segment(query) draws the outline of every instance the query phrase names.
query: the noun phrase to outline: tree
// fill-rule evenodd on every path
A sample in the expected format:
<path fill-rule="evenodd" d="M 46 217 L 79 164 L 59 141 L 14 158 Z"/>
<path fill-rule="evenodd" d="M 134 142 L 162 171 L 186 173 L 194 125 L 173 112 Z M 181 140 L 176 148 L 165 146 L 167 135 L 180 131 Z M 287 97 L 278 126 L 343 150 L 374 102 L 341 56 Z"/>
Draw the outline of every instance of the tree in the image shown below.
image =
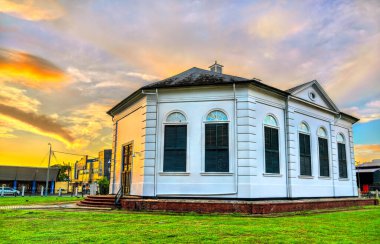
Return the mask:
<path fill-rule="evenodd" d="M 71 169 L 71 166 L 68 164 L 62 163 L 64 164 L 60 164 L 54 165 L 51 167 L 55 167 L 59 168 L 59 172 L 57 177 L 57 181 L 69 181 L 70 177 L 69 171 L 70 173 Z"/>
<path fill-rule="evenodd" d="M 109 190 L 109 183 L 110 183 L 108 179 L 105 177 L 100 178 L 97 182 L 98 182 L 100 194 L 108 194 Z"/>

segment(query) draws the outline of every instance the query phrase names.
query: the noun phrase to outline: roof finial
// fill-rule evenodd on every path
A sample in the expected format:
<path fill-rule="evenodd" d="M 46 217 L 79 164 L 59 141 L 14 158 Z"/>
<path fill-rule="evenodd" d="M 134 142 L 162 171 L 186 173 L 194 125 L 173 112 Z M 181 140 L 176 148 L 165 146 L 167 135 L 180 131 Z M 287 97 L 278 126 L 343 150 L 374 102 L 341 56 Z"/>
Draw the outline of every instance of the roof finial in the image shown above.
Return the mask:
<path fill-rule="evenodd" d="M 210 71 L 217 73 L 222 74 L 222 67 L 225 67 L 222 65 L 217 63 L 216 59 L 215 62 L 215 64 L 214 64 L 209 67 L 210 69 Z"/>

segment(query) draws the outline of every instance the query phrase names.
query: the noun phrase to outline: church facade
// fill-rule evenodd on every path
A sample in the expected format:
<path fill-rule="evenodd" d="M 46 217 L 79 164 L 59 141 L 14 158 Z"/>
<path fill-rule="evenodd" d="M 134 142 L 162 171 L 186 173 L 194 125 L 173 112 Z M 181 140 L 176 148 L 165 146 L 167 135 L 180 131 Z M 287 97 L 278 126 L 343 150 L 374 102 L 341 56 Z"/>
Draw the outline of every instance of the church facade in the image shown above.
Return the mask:
<path fill-rule="evenodd" d="M 354 159 L 352 126 L 358 119 L 340 111 L 317 81 L 311 81 L 285 91 L 267 85 L 256 79 L 249 79 L 223 74 L 223 66 L 216 63 L 208 70 L 193 68 L 170 78 L 142 87 L 107 112 L 113 119 L 113 143 L 110 188 L 110 193 L 115 194 L 120 190 L 126 195 L 135 195 L 147 197 L 191 197 L 249 199 L 280 198 L 339 197 L 357 196 L 357 188 Z"/>

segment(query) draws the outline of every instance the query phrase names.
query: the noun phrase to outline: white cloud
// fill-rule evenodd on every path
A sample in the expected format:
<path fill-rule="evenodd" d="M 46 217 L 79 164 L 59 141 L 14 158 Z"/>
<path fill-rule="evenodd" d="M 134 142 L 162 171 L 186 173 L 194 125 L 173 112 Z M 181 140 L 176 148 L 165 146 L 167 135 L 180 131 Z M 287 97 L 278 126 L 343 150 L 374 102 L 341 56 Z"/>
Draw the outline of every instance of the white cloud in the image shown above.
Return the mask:
<path fill-rule="evenodd" d="M 248 28 L 248 32 L 254 37 L 258 37 L 269 40 L 280 41 L 296 34 L 304 30 L 308 25 L 307 21 L 297 14 L 293 12 L 281 9 L 274 9 L 268 12 L 264 12 L 258 16 L 253 15 Z"/>
<path fill-rule="evenodd" d="M 76 149 L 82 149 L 88 147 L 93 141 L 97 140 L 101 140 L 104 135 L 102 135 L 102 131 L 106 128 L 112 128 L 112 122 L 110 118 L 106 113 L 108 111 L 109 107 L 103 104 L 92 103 L 85 106 L 74 110 L 68 114 L 61 117 L 61 120 L 65 121 L 67 125 L 75 139 L 74 143 L 71 146 L 71 148 Z M 110 141 L 107 142 L 110 143 Z"/>
<path fill-rule="evenodd" d="M 357 117 L 360 118 L 360 122 L 364 123 L 367 122 L 374 120 L 380 119 L 380 100 L 375 100 L 377 101 L 372 101 L 367 103 L 362 106 L 354 106 L 343 110 L 346 112 L 352 114 Z"/>
<path fill-rule="evenodd" d="M 136 77 L 146 81 L 157 81 L 160 79 L 156 76 L 140 73 L 133 72 L 129 72 L 125 74 L 132 77 Z"/>
<path fill-rule="evenodd" d="M 90 77 L 86 74 L 78 69 L 74 67 L 68 67 L 67 69 L 67 73 L 69 73 L 75 81 L 77 81 L 87 83 L 91 83 L 92 81 Z"/>
<path fill-rule="evenodd" d="M 0 95 L 0 104 L 7 105 L 11 105 L 17 107 L 17 108 L 26 112 L 37 112 L 41 104 L 37 99 L 32 98 L 27 95 L 27 90 L 14 87 L 6 85 L 7 84 L 1 84 Z"/>

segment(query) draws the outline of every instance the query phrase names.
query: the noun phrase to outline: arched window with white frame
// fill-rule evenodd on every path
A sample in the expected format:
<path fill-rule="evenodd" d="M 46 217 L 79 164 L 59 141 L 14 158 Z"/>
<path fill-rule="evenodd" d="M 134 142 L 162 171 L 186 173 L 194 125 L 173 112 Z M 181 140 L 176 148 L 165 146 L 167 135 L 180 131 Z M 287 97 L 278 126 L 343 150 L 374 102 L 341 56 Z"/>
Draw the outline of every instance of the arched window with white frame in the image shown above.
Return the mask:
<path fill-rule="evenodd" d="M 326 128 L 320 127 L 317 132 L 318 137 L 318 141 L 319 161 L 319 172 L 321 177 L 328 177 L 330 176 L 329 165 L 329 161 L 328 144 L 327 133 L 325 129 Z"/>
<path fill-rule="evenodd" d="M 267 115 L 264 119 L 264 126 L 265 148 L 265 173 L 274 174 L 278 174 L 280 173 L 279 150 L 279 128 L 278 123 L 274 116 L 270 115 Z"/>
<path fill-rule="evenodd" d="M 339 173 L 339 178 L 347 178 L 347 166 L 346 151 L 345 138 L 343 134 L 341 133 L 340 132 L 337 136 L 338 154 Z"/>
<path fill-rule="evenodd" d="M 311 158 L 310 131 L 309 127 L 305 122 L 301 122 L 298 129 L 299 139 L 299 149 L 300 169 L 300 175 L 303 176 L 312 176 Z"/>
<path fill-rule="evenodd" d="M 229 172 L 229 124 L 227 115 L 223 111 L 219 110 L 215 110 L 207 114 L 205 124 L 205 172 Z"/>
<path fill-rule="evenodd" d="M 165 172 L 186 172 L 186 166 L 187 144 L 187 124 L 186 118 L 183 113 L 179 112 L 171 112 L 167 117 L 165 122 L 164 131 L 164 147 L 163 170 Z"/>

